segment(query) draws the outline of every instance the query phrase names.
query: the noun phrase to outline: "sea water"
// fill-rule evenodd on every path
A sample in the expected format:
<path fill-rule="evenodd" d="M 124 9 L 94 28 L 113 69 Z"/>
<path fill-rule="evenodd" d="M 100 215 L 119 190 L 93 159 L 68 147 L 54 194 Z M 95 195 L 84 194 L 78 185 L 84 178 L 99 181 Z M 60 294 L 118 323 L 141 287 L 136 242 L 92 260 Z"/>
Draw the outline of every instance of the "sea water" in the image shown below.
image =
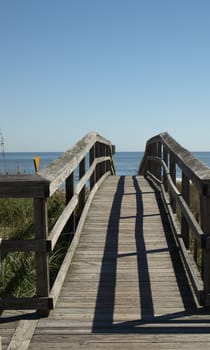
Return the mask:
<path fill-rule="evenodd" d="M 40 165 L 39 170 L 45 167 L 51 162 L 63 154 L 62 152 L 8 152 L 0 155 L 0 175 L 9 174 L 31 174 L 35 173 L 33 158 L 36 156 L 40 156 Z M 141 160 L 143 156 L 144 152 L 117 152 L 114 156 L 114 162 L 116 170 L 116 175 L 130 175 L 132 176 L 137 174 L 138 168 Z M 208 166 L 210 167 L 210 152 L 192 152 L 195 156 Z M 177 177 L 181 177 L 180 169 L 177 169 Z"/>
<path fill-rule="evenodd" d="M 31 174 L 35 173 L 35 170 L 33 158 L 36 156 L 40 156 L 40 165 L 39 169 L 46 167 L 48 164 L 57 158 L 62 155 L 62 152 L 5 152 L 7 153 L 1 155 L 0 162 L 0 174 L 2 175 L 6 173 L 9 174 Z"/>

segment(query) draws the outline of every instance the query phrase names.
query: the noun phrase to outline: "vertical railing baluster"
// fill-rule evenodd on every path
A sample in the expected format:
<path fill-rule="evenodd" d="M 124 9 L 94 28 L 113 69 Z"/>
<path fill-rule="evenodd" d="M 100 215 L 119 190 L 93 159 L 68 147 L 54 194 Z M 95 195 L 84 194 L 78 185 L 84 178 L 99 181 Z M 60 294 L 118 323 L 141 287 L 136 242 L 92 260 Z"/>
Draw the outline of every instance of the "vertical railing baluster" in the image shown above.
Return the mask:
<path fill-rule="evenodd" d="M 66 179 L 65 183 L 66 193 L 66 203 L 68 203 L 70 201 L 74 194 L 74 172 L 72 172 L 70 176 Z"/>
<path fill-rule="evenodd" d="M 98 142 L 96 142 L 95 147 L 95 154 L 96 158 L 100 157 L 100 143 Z M 100 177 L 100 164 L 97 164 L 96 169 L 96 183 L 99 179 Z"/>
<path fill-rule="evenodd" d="M 103 176 L 104 168 L 104 162 L 101 162 L 100 165 L 100 177 L 98 178 L 101 178 L 102 174 Z M 100 157 L 103 157 L 103 152 L 104 148 L 103 145 L 104 147 L 103 143 L 100 143 Z"/>
<path fill-rule="evenodd" d="M 190 198 L 190 186 L 189 179 L 182 170 L 182 195 L 187 205 L 189 206 Z M 181 217 L 181 231 L 185 245 L 186 248 L 189 249 L 189 243 L 190 245 L 189 238 L 189 225 L 182 212 Z"/>
<path fill-rule="evenodd" d="M 153 159 L 149 161 L 149 169 L 154 176 L 160 180 L 161 178 L 161 164 Z M 161 143 L 159 142 L 158 142 L 151 144 L 149 147 L 149 156 L 152 156 L 161 158 L 162 148 Z"/>
<path fill-rule="evenodd" d="M 176 186 L 176 168 L 175 157 L 171 152 L 170 155 L 169 163 L 170 169 L 170 174 L 173 182 Z M 172 195 L 170 193 L 170 200 L 172 209 L 175 214 L 176 211 L 176 202 Z"/>
<path fill-rule="evenodd" d="M 114 176 L 115 173 L 115 168 L 114 164 L 113 155 L 114 155 L 116 151 L 116 147 L 114 145 L 110 145 L 109 147 L 108 145 L 108 154 L 110 157 L 110 161 L 108 161 L 109 163 L 109 169 Z"/>
<path fill-rule="evenodd" d="M 201 227 L 203 231 L 206 236 L 210 236 L 210 196 L 209 189 L 210 191 L 210 186 L 206 185 L 205 189 L 201 195 L 200 196 L 200 209 Z M 210 250 L 208 244 L 202 251 L 202 273 L 204 285 L 204 302 L 205 306 L 210 306 Z"/>
<path fill-rule="evenodd" d="M 103 174 L 104 170 L 104 162 L 101 162 L 100 165 L 100 179 Z M 103 148 L 104 145 L 101 143 L 100 144 L 100 157 L 103 157 L 104 146 Z"/>
<path fill-rule="evenodd" d="M 37 275 L 36 284 L 36 293 L 37 297 L 49 297 L 49 258 L 47 252 L 35 252 L 36 266 L 36 277 Z M 34 223 L 35 239 L 41 239 L 46 240 L 48 236 L 48 221 L 47 202 L 47 198 L 34 198 Z M 43 314 L 44 315 L 48 314 L 48 310 L 37 310 L 39 314 Z"/>
<path fill-rule="evenodd" d="M 85 203 L 86 187 L 87 186 L 84 186 L 81 191 L 79 195 L 79 215 L 80 215 L 83 209 Z M 84 176 L 86 169 L 85 158 L 83 158 L 79 165 L 79 180 Z"/>
<path fill-rule="evenodd" d="M 167 176 L 164 170 L 163 175 L 163 183 L 166 193 L 168 190 L 168 183 Z M 165 147 L 163 147 L 163 159 L 167 167 L 168 167 L 168 153 Z"/>
<path fill-rule="evenodd" d="M 109 171 L 109 163 L 106 159 L 105 164 L 105 172 Z M 109 152 L 108 147 L 108 145 L 105 145 L 105 154 L 104 155 L 105 157 L 108 156 Z"/>
<path fill-rule="evenodd" d="M 156 143 L 153 143 L 151 146 L 150 150 L 151 154 L 151 156 L 156 156 Z M 151 160 L 151 164 L 150 166 L 152 174 L 154 174 L 155 176 L 156 165 L 154 161 L 155 160 Z"/>
<path fill-rule="evenodd" d="M 156 166 L 156 176 L 160 181 L 161 179 L 161 162 L 155 162 Z M 157 146 L 156 152 L 157 152 L 156 156 L 161 159 L 162 159 L 162 146 L 161 142 L 158 142 L 156 148 Z"/>
<path fill-rule="evenodd" d="M 90 149 L 89 156 L 89 166 L 91 166 L 95 159 L 95 143 L 94 146 Z M 95 184 L 96 180 L 96 172 L 94 169 L 94 171 L 90 178 L 90 190 L 92 189 Z"/>
<path fill-rule="evenodd" d="M 74 194 L 74 172 L 72 172 L 68 178 L 67 178 L 65 182 L 66 196 L 66 205 L 71 200 Z M 72 230 L 74 233 L 75 231 L 75 213 L 73 213 L 70 217 L 66 225 L 68 232 Z"/>
<path fill-rule="evenodd" d="M 148 147 L 148 153 L 149 157 L 151 157 L 155 155 L 155 152 L 156 148 L 154 142 L 152 145 L 151 143 Z M 148 164 L 148 169 L 153 175 L 155 171 L 154 165 L 154 161 L 151 159 L 149 159 Z"/>
<path fill-rule="evenodd" d="M 105 157 L 106 155 L 106 145 L 104 144 L 102 144 L 102 156 Z M 102 175 L 104 175 L 106 171 L 106 161 L 103 161 L 102 168 Z"/>

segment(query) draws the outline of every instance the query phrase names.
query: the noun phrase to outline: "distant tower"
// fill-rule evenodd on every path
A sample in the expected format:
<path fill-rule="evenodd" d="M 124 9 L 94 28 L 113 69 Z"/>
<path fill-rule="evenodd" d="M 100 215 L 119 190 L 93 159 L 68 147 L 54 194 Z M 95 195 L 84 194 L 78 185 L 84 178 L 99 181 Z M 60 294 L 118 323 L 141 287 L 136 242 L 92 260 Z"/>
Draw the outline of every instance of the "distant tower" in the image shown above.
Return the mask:
<path fill-rule="evenodd" d="M 0 131 L 0 144 L 2 152 L 3 162 L 5 170 L 6 172 L 6 159 L 5 154 L 4 143 L 4 139 L 3 134 L 1 129 Z"/>

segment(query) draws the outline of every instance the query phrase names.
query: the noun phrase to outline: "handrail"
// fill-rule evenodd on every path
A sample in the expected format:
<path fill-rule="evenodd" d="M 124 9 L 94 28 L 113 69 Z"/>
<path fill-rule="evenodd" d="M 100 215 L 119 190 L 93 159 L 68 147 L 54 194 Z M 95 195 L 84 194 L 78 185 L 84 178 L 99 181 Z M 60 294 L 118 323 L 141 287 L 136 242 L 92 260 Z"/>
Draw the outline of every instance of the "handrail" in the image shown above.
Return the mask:
<path fill-rule="evenodd" d="M 90 132 L 81 139 L 77 144 L 35 175 L 14 175 L 0 176 L 0 197 L 8 198 L 13 197 L 19 198 L 30 197 L 34 199 L 34 224 L 35 238 L 28 240 L 8 240 L 0 239 L 0 248 L 3 252 L 26 251 L 36 252 L 36 296 L 32 298 L 0 298 L 0 307 L 4 309 L 36 309 L 40 312 L 45 314 L 54 307 L 58 295 L 73 254 L 73 249 L 76 248 L 87 211 L 87 206 L 89 206 L 94 195 L 100 185 L 108 175 L 115 174 L 113 159 L 114 147 L 111 142 L 94 132 Z M 67 251 L 66 256 L 51 290 L 49 280 L 49 253 L 53 251 L 57 242 L 60 237 L 65 226 L 75 216 L 75 212 L 81 217 L 75 230 L 71 244 Z M 65 183 L 66 202 L 66 206 L 50 232 L 48 234 L 48 219 L 47 200 Z M 78 168 L 79 179 L 75 179 L 74 173 Z"/>
<path fill-rule="evenodd" d="M 109 152 L 112 146 L 110 142 L 96 133 L 97 132 L 91 132 L 86 135 L 72 148 L 64 153 L 63 155 L 52 162 L 46 167 L 38 173 L 44 179 L 49 181 L 49 196 L 51 196 L 59 187 L 70 175 L 77 167 L 78 165 L 95 144 L 99 143 L 104 145 Z"/>
<path fill-rule="evenodd" d="M 139 166 L 138 174 L 146 176 L 160 191 L 166 208 L 168 212 L 173 232 L 181 253 L 199 303 L 206 306 L 210 306 L 210 209 L 210 169 L 193 155 L 174 140 L 169 134 L 165 132 L 155 136 L 147 141 L 144 156 Z M 193 186 L 198 191 L 200 202 L 200 214 L 199 223 L 196 219 L 191 210 L 191 201 L 190 190 Z M 177 165 L 181 171 L 181 184 L 176 177 L 176 169 Z M 181 217 L 179 221 L 177 219 L 177 210 L 181 211 Z"/>
<path fill-rule="evenodd" d="M 166 132 L 164 132 L 151 138 L 147 142 L 145 151 L 144 156 L 138 170 L 139 174 L 144 172 L 145 161 L 148 155 L 149 150 L 150 146 L 155 144 L 158 145 L 159 143 L 165 148 L 163 149 L 175 158 L 175 163 L 183 170 L 186 175 L 197 187 L 199 191 L 207 191 L 207 189 L 210 194 L 210 169 L 190 152 L 178 143 Z M 203 185 L 207 185 L 207 187 L 200 186 Z"/>

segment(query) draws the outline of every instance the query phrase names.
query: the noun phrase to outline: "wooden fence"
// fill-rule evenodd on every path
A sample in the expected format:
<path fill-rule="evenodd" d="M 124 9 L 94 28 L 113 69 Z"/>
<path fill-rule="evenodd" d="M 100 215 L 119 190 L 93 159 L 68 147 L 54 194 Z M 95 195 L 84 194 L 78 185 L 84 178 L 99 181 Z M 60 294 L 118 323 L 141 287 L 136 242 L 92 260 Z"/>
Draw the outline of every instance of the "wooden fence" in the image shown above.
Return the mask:
<path fill-rule="evenodd" d="M 35 309 L 42 313 L 46 313 L 53 308 L 58 296 L 67 271 L 71 261 L 73 254 L 78 242 L 82 226 L 91 201 L 97 189 L 107 176 L 115 173 L 112 156 L 114 152 L 114 148 L 110 142 L 92 131 L 85 136 L 72 148 L 35 175 L 8 175 L 0 176 L 0 198 L 33 198 L 34 208 L 34 239 L 20 240 L 8 240 L 0 239 L 0 245 L 1 253 L 18 251 L 27 252 L 35 252 L 36 268 L 36 295 L 31 298 L 0 298 L 0 307 L 4 309 Z M 75 232 L 70 246 L 67 252 L 56 279 L 51 289 L 49 281 L 49 253 L 53 251 L 58 240 L 65 226 L 76 210 L 80 215 L 80 219 Z M 48 234 L 48 216 L 47 201 L 61 185 L 65 187 L 66 199 L 66 204 L 65 208 L 53 227 L 53 229 Z M 77 172 L 79 177 L 77 180 L 75 174 Z"/>
<path fill-rule="evenodd" d="M 210 169 L 179 144 L 167 133 L 162 133 L 148 140 L 144 156 L 139 167 L 138 173 L 146 176 L 157 186 L 160 191 L 171 222 L 175 238 L 193 286 L 198 300 L 201 305 L 210 306 Z M 191 210 L 193 204 L 191 195 L 190 195 L 192 188 L 198 192 L 200 209 L 199 216 L 195 217 Z M 177 181 L 177 173 L 178 167 L 181 174 L 181 179 Z M 177 219 L 177 213 L 181 213 L 179 221 Z"/>

